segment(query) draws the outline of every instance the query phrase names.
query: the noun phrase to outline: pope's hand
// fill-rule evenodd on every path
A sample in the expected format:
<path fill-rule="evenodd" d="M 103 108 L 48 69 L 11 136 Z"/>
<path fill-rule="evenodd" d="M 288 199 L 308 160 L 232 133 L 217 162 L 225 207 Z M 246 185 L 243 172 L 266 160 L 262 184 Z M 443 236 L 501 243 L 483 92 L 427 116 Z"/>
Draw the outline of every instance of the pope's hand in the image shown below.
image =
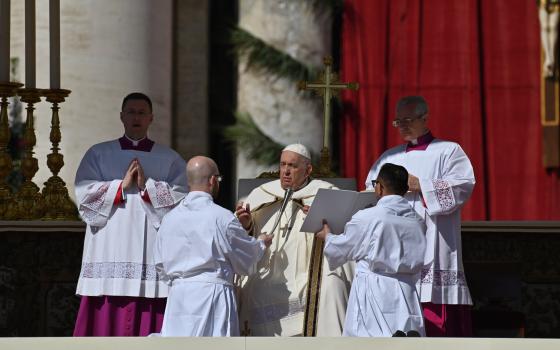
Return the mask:
<path fill-rule="evenodd" d="M 310 207 L 309 205 L 304 205 L 302 210 L 305 215 L 307 215 L 309 211 Z"/>
<path fill-rule="evenodd" d="M 272 244 L 272 240 L 274 236 L 273 234 L 267 235 L 269 234 L 263 233 L 262 234 L 258 236 L 258 239 L 263 241 L 264 243 L 267 248 Z"/>
<path fill-rule="evenodd" d="M 251 227 L 252 218 L 250 210 L 250 207 L 248 203 L 244 206 L 244 202 L 239 202 L 237 206 L 236 207 L 236 213 L 235 213 L 238 219 L 245 230 L 249 230 Z"/>

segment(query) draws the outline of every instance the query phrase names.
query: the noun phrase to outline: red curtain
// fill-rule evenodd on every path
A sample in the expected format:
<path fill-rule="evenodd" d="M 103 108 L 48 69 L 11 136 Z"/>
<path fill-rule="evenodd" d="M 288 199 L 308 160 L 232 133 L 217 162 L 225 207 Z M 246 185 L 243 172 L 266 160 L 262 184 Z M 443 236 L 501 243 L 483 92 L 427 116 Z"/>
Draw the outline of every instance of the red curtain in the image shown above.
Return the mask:
<path fill-rule="evenodd" d="M 463 210 L 463 220 L 560 220 L 560 178 L 557 172 L 546 172 L 541 163 L 540 94 L 540 42 L 536 1 L 515 0 L 345 0 L 343 16 L 341 76 L 343 80 L 360 82 L 360 89 L 356 92 L 344 92 L 342 98 L 344 113 L 340 126 L 341 146 L 341 163 L 344 176 L 356 177 L 361 188 L 371 166 L 383 151 L 402 142 L 390 122 L 395 116 L 394 107 L 400 97 L 413 94 L 424 95 L 430 106 L 430 128 L 436 137 L 459 142 L 472 161 L 477 182 L 472 198 Z"/>

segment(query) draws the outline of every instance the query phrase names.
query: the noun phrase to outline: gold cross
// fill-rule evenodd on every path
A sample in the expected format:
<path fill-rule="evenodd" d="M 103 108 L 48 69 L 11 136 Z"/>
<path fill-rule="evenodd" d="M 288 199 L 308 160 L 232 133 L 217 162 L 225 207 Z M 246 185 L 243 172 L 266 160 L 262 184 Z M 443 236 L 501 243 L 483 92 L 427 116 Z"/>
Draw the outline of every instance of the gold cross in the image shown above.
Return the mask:
<path fill-rule="evenodd" d="M 328 149 L 330 142 L 330 124 L 331 108 L 330 106 L 331 98 L 337 96 L 340 90 L 345 89 L 356 90 L 359 88 L 359 84 L 355 82 L 343 83 L 338 81 L 338 75 L 336 72 L 332 72 L 332 57 L 328 56 L 323 59 L 325 68 L 320 79 L 314 82 L 299 81 L 299 90 L 313 90 L 323 97 L 324 114 L 323 147 L 321 161 L 321 171 L 330 171 L 330 158 L 328 155 Z"/>
<path fill-rule="evenodd" d="M 342 83 L 338 81 L 338 74 L 332 71 L 332 57 L 326 55 L 323 61 L 325 68 L 318 81 L 309 83 L 305 81 L 299 81 L 299 90 L 314 90 L 318 95 L 323 97 L 323 148 L 321 151 L 321 158 L 318 171 L 314 170 L 313 176 L 320 177 L 332 177 L 336 175 L 331 170 L 331 158 L 329 154 L 329 150 L 331 129 L 331 98 L 337 96 L 340 90 L 347 89 L 354 90 L 358 90 L 358 83 Z"/>

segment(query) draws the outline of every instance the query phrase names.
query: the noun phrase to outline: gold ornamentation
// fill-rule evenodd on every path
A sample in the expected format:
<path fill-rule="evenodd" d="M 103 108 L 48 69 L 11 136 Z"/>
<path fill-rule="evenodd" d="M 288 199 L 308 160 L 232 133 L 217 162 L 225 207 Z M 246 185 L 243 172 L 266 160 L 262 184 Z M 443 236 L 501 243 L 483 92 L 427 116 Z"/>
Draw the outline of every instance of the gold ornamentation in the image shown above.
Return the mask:
<path fill-rule="evenodd" d="M 319 166 L 319 173 L 321 173 L 321 177 L 334 177 L 335 175 L 331 170 L 330 155 L 328 149 L 330 145 L 330 131 L 331 107 L 330 105 L 332 97 L 336 97 L 342 89 L 358 90 L 359 86 L 358 83 L 353 82 L 349 83 L 343 83 L 339 82 L 337 73 L 332 71 L 332 59 L 329 55 L 324 58 L 324 64 L 325 68 L 321 75 L 321 78 L 315 82 L 299 81 L 299 90 L 314 90 L 319 96 L 323 97 L 324 117 L 323 144 L 323 148 L 321 152 L 321 158 Z M 322 176 L 323 173 L 327 176 Z"/>
<path fill-rule="evenodd" d="M 324 240 L 314 237 L 312 248 L 312 255 L 309 266 L 307 288 L 306 303 L 304 317 L 304 323 L 303 336 L 309 337 L 313 337 L 317 335 L 317 328 L 320 290 L 322 277 L 323 250 L 324 246 Z"/>
<path fill-rule="evenodd" d="M 44 211 L 44 201 L 39 188 L 32 180 L 38 170 L 38 160 L 33 155 L 33 149 L 36 144 L 36 139 L 34 127 L 34 117 L 33 113 L 35 104 L 41 101 L 41 90 L 32 88 L 26 88 L 18 90 L 18 94 L 21 96 L 21 101 L 27 104 L 27 117 L 24 136 L 24 152 L 21 161 L 21 168 L 24 180 L 15 197 L 17 216 L 17 220 L 38 220 L 42 218 Z"/>
<path fill-rule="evenodd" d="M 538 6 L 544 9 L 549 13 L 558 12 L 560 12 L 560 1 L 558 0 L 538 0 Z"/>
<path fill-rule="evenodd" d="M 42 220 L 79 220 L 76 207 L 69 197 L 65 182 L 57 175 L 64 164 L 63 155 L 59 153 L 59 144 L 61 140 L 61 136 L 59 116 L 59 103 L 63 103 L 71 91 L 62 89 L 49 89 L 44 91 L 47 101 L 53 104 L 52 109 L 52 114 L 50 138 L 52 145 L 52 152 L 47 157 L 47 165 L 53 174 L 45 183 L 42 193 L 45 203 L 45 214 Z"/>
<path fill-rule="evenodd" d="M 0 167 L 0 220 L 12 220 L 17 216 L 13 202 L 13 195 L 6 181 L 6 177 L 10 174 L 13 166 L 11 157 L 8 153 L 7 146 L 10 140 L 11 135 L 8 120 L 8 98 L 16 95 L 17 89 L 23 85 L 15 82 L 5 82 L 0 84 Z"/>

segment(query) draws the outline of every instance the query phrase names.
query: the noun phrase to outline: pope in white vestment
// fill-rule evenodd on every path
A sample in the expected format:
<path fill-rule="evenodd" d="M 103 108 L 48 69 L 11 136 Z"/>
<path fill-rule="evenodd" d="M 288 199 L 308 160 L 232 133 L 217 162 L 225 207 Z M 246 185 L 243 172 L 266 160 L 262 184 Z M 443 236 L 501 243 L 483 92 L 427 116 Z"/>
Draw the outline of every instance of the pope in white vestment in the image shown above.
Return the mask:
<path fill-rule="evenodd" d="M 344 336 L 377 337 L 390 337 L 397 331 L 416 331 L 421 335 L 425 335 L 422 309 L 416 285 L 420 277 L 425 249 L 425 224 L 402 196 L 396 195 L 386 195 L 379 199 L 375 207 L 362 210 L 355 214 L 345 227 L 344 233 L 339 235 L 327 234 L 324 253 L 332 270 L 351 260 L 356 261 L 356 274 L 353 281 L 344 328 Z"/>
<path fill-rule="evenodd" d="M 252 219 L 249 230 L 254 236 L 264 232 L 275 234 L 272 244 L 258 265 L 258 271 L 247 278 L 242 285 L 240 312 L 240 319 L 242 326 L 247 321 L 252 336 L 293 336 L 302 334 L 304 327 L 304 315 L 308 277 L 314 234 L 301 232 L 300 228 L 303 223 L 307 206 L 311 205 L 319 188 L 335 188 L 332 184 L 319 180 L 310 180 L 308 174 L 293 175 L 302 169 L 301 161 L 308 165 L 309 153 L 300 145 L 289 145 L 282 153 L 280 168 L 280 179 L 262 185 L 251 192 L 246 201 L 250 207 Z M 332 271 L 323 262 L 323 272 L 320 290 L 317 329 L 317 336 L 341 336 L 350 286 L 353 274 L 353 264 L 347 264 Z M 285 192 L 282 181 L 286 181 L 290 187 L 296 188 L 287 204 L 276 228 L 272 230 L 279 215 Z M 281 177 L 295 177 L 295 182 L 289 179 Z"/>

